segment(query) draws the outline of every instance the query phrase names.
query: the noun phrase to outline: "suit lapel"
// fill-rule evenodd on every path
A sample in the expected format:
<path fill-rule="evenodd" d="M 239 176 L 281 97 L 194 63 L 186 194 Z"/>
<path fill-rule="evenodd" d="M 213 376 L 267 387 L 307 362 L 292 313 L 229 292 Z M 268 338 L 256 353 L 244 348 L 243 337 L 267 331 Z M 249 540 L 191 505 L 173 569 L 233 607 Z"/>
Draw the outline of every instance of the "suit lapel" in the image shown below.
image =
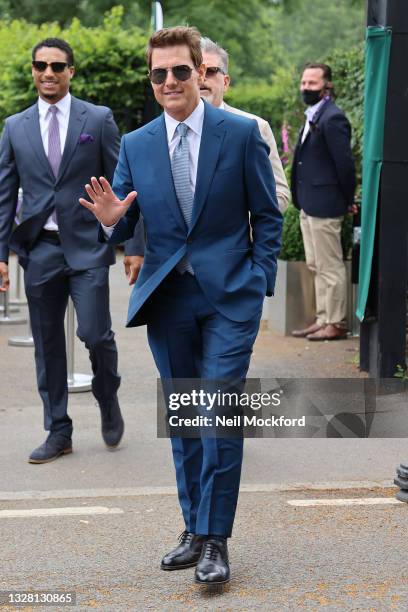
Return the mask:
<path fill-rule="evenodd" d="M 149 133 L 151 135 L 150 146 L 150 153 L 149 158 L 155 169 L 155 173 L 157 177 L 157 186 L 162 192 L 163 198 L 167 203 L 171 209 L 174 216 L 182 227 L 186 228 L 186 224 L 176 196 L 171 168 L 164 114 L 162 114 L 150 128 Z"/>
<path fill-rule="evenodd" d="M 41 166 L 46 167 L 54 184 L 55 178 L 47 157 L 45 152 L 41 134 L 39 118 L 38 103 L 30 108 L 25 118 L 24 128 L 29 142 Z"/>
<path fill-rule="evenodd" d="M 72 97 L 67 135 L 62 158 L 57 179 L 57 183 L 60 181 L 78 145 L 80 135 L 82 131 L 87 118 L 87 111 L 85 106 L 80 101 L 73 97 Z"/>
<path fill-rule="evenodd" d="M 218 161 L 219 156 L 222 143 L 225 135 L 225 131 L 220 124 L 224 121 L 222 114 L 205 102 L 205 111 L 201 139 L 198 162 L 196 185 L 193 208 L 193 215 L 189 232 L 190 234 L 199 218 L 207 197 Z"/>

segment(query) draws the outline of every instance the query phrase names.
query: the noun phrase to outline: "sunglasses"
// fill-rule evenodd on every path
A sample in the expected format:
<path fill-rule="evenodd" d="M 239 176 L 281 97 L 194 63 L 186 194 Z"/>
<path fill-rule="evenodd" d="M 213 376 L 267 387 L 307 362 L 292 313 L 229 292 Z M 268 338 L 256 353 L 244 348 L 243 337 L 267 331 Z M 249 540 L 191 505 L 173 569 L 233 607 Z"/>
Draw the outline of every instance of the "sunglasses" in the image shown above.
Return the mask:
<path fill-rule="evenodd" d="M 163 84 L 167 77 L 168 70 L 172 70 L 171 71 L 175 79 L 179 81 L 187 81 L 191 76 L 193 70 L 190 66 L 186 65 L 177 65 L 170 68 L 157 68 L 150 71 L 148 75 L 152 83 L 157 84 Z"/>
<path fill-rule="evenodd" d="M 219 73 L 225 75 L 225 72 L 219 67 L 207 67 L 206 70 L 205 78 L 210 78 L 214 77 Z"/>
<path fill-rule="evenodd" d="M 66 62 L 52 62 L 48 63 L 44 61 L 37 61 L 35 59 L 32 63 L 33 68 L 38 72 L 45 72 L 49 65 L 54 73 L 61 73 L 70 65 Z"/>

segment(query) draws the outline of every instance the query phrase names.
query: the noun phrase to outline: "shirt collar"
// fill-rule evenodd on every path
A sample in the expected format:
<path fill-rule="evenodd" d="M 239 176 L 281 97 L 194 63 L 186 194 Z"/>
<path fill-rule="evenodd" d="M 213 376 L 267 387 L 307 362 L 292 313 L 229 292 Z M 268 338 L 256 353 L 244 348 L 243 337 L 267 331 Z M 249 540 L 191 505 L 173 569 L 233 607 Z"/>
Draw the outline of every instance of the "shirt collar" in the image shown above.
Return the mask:
<path fill-rule="evenodd" d="M 307 107 L 304 113 L 310 122 L 313 118 L 315 114 L 320 108 L 325 101 L 325 98 L 322 98 L 319 102 L 312 106 Z"/>
<path fill-rule="evenodd" d="M 225 110 L 225 105 L 224 101 L 222 101 L 218 108 L 224 110 Z"/>
<path fill-rule="evenodd" d="M 68 117 L 70 112 L 71 100 L 71 94 L 68 92 L 64 97 L 55 104 L 62 116 Z M 51 105 L 40 97 L 39 96 L 38 103 L 38 107 L 40 116 L 43 120 L 47 115 L 48 111 Z"/>
<path fill-rule="evenodd" d="M 182 123 L 186 124 L 196 135 L 201 136 L 204 117 L 204 104 L 201 97 L 199 103 L 190 116 L 186 118 Z M 164 114 L 166 127 L 167 137 L 169 144 L 174 137 L 175 131 L 180 122 L 176 120 L 169 115 L 165 112 Z"/>

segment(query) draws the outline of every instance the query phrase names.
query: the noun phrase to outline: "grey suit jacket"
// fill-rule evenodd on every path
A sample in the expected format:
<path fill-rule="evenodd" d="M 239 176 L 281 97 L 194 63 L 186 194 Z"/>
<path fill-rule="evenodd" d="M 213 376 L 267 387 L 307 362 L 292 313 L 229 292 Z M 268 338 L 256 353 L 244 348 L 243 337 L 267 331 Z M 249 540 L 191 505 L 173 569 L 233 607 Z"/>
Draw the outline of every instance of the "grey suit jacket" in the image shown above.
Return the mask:
<path fill-rule="evenodd" d="M 111 182 L 115 170 L 120 143 L 119 131 L 109 108 L 95 105 L 72 97 L 68 131 L 58 176 L 55 178 L 44 150 L 40 129 L 38 103 L 24 111 L 10 117 L 6 121 L 0 144 L 0 261 L 8 262 L 9 247 L 18 254 L 22 265 L 26 264 L 29 253 L 48 217 L 55 207 L 61 242 L 67 264 L 76 271 L 114 264 L 115 256 L 113 247 L 98 242 L 98 223 L 94 216 L 79 203 L 79 197 L 88 197 L 83 186 L 93 177 L 105 176 Z M 140 226 L 134 237 L 126 246 L 127 254 L 142 255 L 144 250 L 143 227 Z M 21 215 L 21 224 L 13 231 L 19 186 L 23 192 Z"/>
<path fill-rule="evenodd" d="M 268 145 L 270 150 L 269 157 L 275 179 L 276 187 L 276 192 L 280 210 L 283 214 L 287 207 L 290 199 L 290 192 L 282 164 L 279 156 L 275 139 L 271 128 L 268 122 L 260 117 L 230 106 L 224 102 L 224 109 L 229 112 L 247 117 L 256 120 L 262 137 Z"/>

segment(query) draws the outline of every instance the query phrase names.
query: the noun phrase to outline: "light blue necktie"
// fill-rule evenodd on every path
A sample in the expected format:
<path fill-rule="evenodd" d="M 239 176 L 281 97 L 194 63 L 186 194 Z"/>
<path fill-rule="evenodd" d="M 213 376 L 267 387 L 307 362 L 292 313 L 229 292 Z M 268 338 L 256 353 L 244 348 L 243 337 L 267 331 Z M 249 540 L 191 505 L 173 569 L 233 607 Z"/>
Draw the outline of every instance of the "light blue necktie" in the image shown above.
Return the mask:
<path fill-rule="evenodd" d="M 190 178 L 190 171 L 189 148 L 187 137 L 188 127 L 185 123 L 179 123 L 176 129 L 177 134 L 181 137 L 173 153 L 171 163 L 174 184 L 177 197 L 184 218 L 188 228 L 190 227 L 193 208 L 194 194 L 191 187 Z M 185 255 L 177 265 L 176 269 L 182 274 L 187 271 L 191 274 L 194 274 L 192 267 Z"/>

